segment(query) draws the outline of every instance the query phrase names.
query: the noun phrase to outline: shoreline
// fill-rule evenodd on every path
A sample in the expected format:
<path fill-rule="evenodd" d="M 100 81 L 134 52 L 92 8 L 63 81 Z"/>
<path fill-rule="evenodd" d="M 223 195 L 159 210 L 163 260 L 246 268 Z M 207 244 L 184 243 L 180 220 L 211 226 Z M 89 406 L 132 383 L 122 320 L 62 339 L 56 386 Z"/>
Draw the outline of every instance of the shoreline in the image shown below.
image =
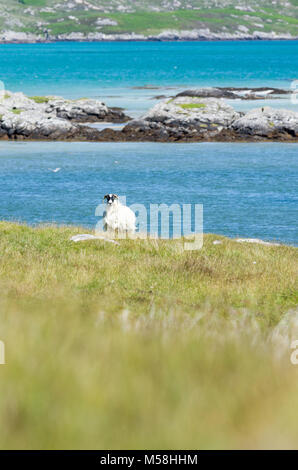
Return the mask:
<path fill-rule="evenodd" d="M 283 41 L 298 41 L 298 37 L 296 38 L 287 38 L 279 37 L 277 38 L 228 38 L 230 39 L 224 38 L 211 38 L 189 39 L 118 39 L 83 39 L 84 40 L 76 39 L 62 39 L 25 41 L 14 40 L 8 41 L 0 41 L 0 45 L 11 44 L 17 44 L 22 45 L 31 44 L 44 44 L 67 43 L 114 43 L 118 42 L 131 43 L 137 42 L 148 43 L 161 42 L 166 43 L 173 42 L 177 43 L 181 42 L 235 42 L 239 41 L 244 42 L 264 42 L 268 41 L 272 42 Z"/>
<path fill-rule="evenodd" d="M 36 37 L 17 39 L 0 39 L 0 44 L 43 44 L 66 43 L 110 43 L 123 42 L 127 43 L 134 42 L 143 42 L 141 43 L 150 42 L 150 43 L 157 42 L 162 42 L 166 43 L 171 42 L 237 42 L 237 41 L 244 42 L 263 42 L 268 41 L 272 42 L 277 41 L 298 41 L 298 37 L 287 37 L 283 35 L 279 36 L 265 36 L 265 37 L 252 35 L 243 37 L 244 36 L 233 36 L 229 37 L 225 36 L 188 37 L 187 35 L 184 37 L 178 37 L 175 35 L 167 37 L 150 36 L 148 38 L 135 35 L 128 37 L 130 33 L 129 34 L 109 35 L 103 35 L 106 36 L 102 38 L 74 37 L 55 37 L 47 39 Z"/>
<path fill-rule="evenodd" d="M 298 144 L 298 137 L 290 139 L 270 138 L 260 138 L 257 136 L 251 136 L 251 138 L 234 138 L 230 140 L 218 138 L 214 139 L 190 138 L 174 140 L 157 140 L 155 137 L 151 140 L 146 138 L 142 139 L 118 138 L 112 138 L 115 136 L 107 137 L 103 136 L 103 138 L 97 139 L 70 139 L 52 139 L 42 138 L 38 139 L 24 138 L 16 137 L 18 138 L 6 138 L 0 137 L 0 142 L 33 143 L 45 143 L 49 142 L 62 143 L 117 143 L 121 144 L 126 143 L 147 143 L 170 144 L 184 144 L 207 143 L 216 143 L 237 144 L 241 143 L 246 144 L 273 143 L 294 144 Z M 120 133 L 122 131 L 112 131 Z M 108 127 L 106 130 L 111 131 Z"/>

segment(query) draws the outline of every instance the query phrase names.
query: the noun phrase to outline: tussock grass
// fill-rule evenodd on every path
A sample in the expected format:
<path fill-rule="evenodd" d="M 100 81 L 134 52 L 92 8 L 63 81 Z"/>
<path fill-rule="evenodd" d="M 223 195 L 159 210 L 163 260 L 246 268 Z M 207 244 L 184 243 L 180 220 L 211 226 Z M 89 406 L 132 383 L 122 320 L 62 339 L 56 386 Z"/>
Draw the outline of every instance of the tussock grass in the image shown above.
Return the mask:
<path fill-rule="evenodd" d="M 203 250 L 189 252 L 181 250 L 181 242 L 161 240 L 121 240 L 117 246 L 98 240 L 74 244 L 68 240 L 72 234 L 83 233 L 80 228 L 47 226 L 34 228 L 3 222 L 0 226 L 0 338 L 6 345 L 6 365 L 0 365 L 2 392 L 0 404 L 0 440 L 2 448 L 239 448 L 297 447 L 296 409 L 298 404 L 297 367 L 290 363 L 290 339 L 298 339 L 297 303 L 297 248 L 239 244 L 232 240 L 212 235 L 205 236 Z M 223 240 L 221 245 L 213 245 L 214 238 Z"/>

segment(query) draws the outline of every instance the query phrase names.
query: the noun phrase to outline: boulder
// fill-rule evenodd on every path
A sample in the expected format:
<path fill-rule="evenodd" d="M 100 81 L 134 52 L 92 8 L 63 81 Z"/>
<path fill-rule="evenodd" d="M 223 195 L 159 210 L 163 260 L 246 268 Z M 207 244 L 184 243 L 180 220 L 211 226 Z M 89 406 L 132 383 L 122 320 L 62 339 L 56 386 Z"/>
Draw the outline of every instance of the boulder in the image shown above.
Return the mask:
<path fill-rule="evenodd" d="M 4 90 L 0 98 L 0 109 L 1 113 L 17 109 L 26 110 L 30 110 L 34 111 L 40 109 L 40 105 L 37 104 L 34 100 L 29 98 L 21 92 L 13 93 L 9 91 Z"/>
<path fill-rule="evenodd" d="M 238 118 L 232 123 L 231 128 L 239 134 L 244 135 L 251 135 L 269 138 L 280 137 L 290 138 L 288 137 L 298 137 L 298 113 L 288 110 L 267 107 L 249 110 L 245 115 Z"/>
<path fill-rule="evenodd" d="M 48 105 L 45 110 L 45 112 L 50 113 L 54 112 L 57 117 L 77 122 L 97 122 L 101 121 L 116 122 L 125 122 L 130 119 L 123 113 L 121 109 L 109 108 L 102 102 L 98 100 L 90 99 L 67 100 L 60 98 L 49 99 Z"/>
<path fill-rule="evenodd" d="M 32 113 L 29 111 L 25 111 L 17 115 L 12 113 L 8 113 L 2 116 L 0 123 L 1 129 L 5 131 L 10 138 L 21 136 L 29 138 L 34 136 L 44 138 L 54 135 L 66 136 L 75 131 L 75 127 L 68 121 L 54 117 L 45 117 L 44 113 Z"/>
<path fill-rule="evenodd" d="M 8 113 L 0 117 L 0 138 L 5 139 L 12 139 L 16 140 L 20 139 L 39 140 L 49 140 L 53 141 L 58 140 L 86 141 L 98 141 L 102 140 L 101 133 L 97 129 L 91 128 L 81 124 L 71 122 L 52 115 L 48 116 L 43 113 L 32 113 L 29 111 L 25 111 L 17 115 L 13 113 Z"/>
<path fill-rule="evenodd" d="M 98 100 L 87 99 L 73 100 L 67 100 L 60 97 L 28 97 L 22 93 L 14 93 L 7 91 L 3 91 L 0 97 L 0 138 L 11 138 L 46 139 L 53 140 L 62 139 L 87 140 L 85 139 L 95 140 L 100 138 L 100 133 L 98 130 L 79 125 L 79 123 L 88 122 L 108 121 L 113 122 L 125 122 L 130 119 L 123 113 L 121 109 L 113 108 L 109 108 L 102 102 Z"/>
<path fill-rule="evenodd" d="M 168 99 L 156 105 L 140 119 L 131 121 L 125 126 L 122 132 L 126 140 L 145 141 L 187 141 L 191 142 L 200 141 L 223 141 L 227 142 L 271 140 L 289 141 L 298 140 L 298 113 L 290 111 L 266 107 L 252 110 L 245 113 L 238 113 L 222 99 L 182 96 L 172 99 Z"/>
<path fill-rule="evenodd" d="M 272 99 L 272 97 L 280 97 L 280 95 L 286 95 L 291 94 L 291 90 L 280 89 L 278 88 L 258 87 L 254 88 L 240 87 L 205 87 L 203 88 L 186 90 L 176 95 L 176 97 L 196 97 L 213 98 L 240 99 L 249 100 L 268 99 Z"/>
<path fill-rule="evenodd" d="M 141 118 L 145 123 L 154 124 L 158 124 L 171 133 L 185 134 L 186 133 L 197 133 L 204 134 L 207 132 L 214 134 L 219 133 L 222 129 L 230 126 L 234 120 L 238 119 L 241 116 L 235 110 L 222 99 L 189 97 L 178 97 L 173 99 L 167 100 L 157 104 L 146 114 Z M 140 127 L 140 120 L 135 124 Z M 134 126 L 133 121 L 128 126 Z"/>
<path fill-rule="evenodd" d="M 234 99 L 236 96 L 233 92 L 227 89 L 212 87 L 205 87 L 207 88 L 202 88 L 196 89 L 186 90 L 176 95 L 176 97 L 188 97 L 209 98 L 223 98 Z"/>

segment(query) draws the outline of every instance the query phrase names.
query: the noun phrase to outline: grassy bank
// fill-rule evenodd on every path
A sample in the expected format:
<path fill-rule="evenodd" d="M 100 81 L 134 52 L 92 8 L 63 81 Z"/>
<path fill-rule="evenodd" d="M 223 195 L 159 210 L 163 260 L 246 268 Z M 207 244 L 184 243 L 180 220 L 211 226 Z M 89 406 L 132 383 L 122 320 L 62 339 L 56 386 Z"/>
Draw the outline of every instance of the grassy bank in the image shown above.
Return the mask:
<path fill-rule="evenodd" d="M 295 310 L 298 304 L 297 291 L 297 248 L 239 244 L 232 240 L 212 235 L 205 236 L 203 250 L 183 252 L 179 241 L 121 240 L 119 247 L 99 240 L 75 244 L 69 241 L 70 236 L 83 231 L 77 228 L 40 227 L 35 229 L 3 222 L 0 226 L 0 326 L 0 339 L 6 343 L 6 365 L 1 365 L 0 438 L 1 448 L 133 448 L 296 447 L 297 441 L 298 366 L 290 364 L 289 336 L 295 334 Z M 212 243 L 215 238 L 224 242 L 218 246 Z"/>
<path fill-rule="evenodd" d="M 85 9 L 74 3 L 67 8 L 61 8 L 61 4 L 55 0 L 10 0 L 10 2 L 0 0 L 0 28 L 3 32 L 8 30 L 30 32 L 44 35 L 45 30 L 54 35 L 76 32 L 87 33 L 94 32 L 115 33 L 140 33 L 146 35 L 153 35 L 169 29 L 181 31 L 186 30 L 209 28 L 211 32 L 222 33 L 235 33 L 240 26 L 246 33 L 251 34 L 255 31 L 297 34 L 297 0 L 291 0 L 287 2 L 278 1 L 274 3 L 267 0 L 260 2 L 256 0 L 251 0 L 246 3 L 245 7 L 239 8 L 239 2 L 232 0 L 227 0 L 221 4 L 215 0 L 182 0 L 177 10 L 171 2 L 166 3 L 159 0 L 155 0 L 149 4 L 145 2 L 136 2 L 129 0 L 125 1 L 125 8 L 119 9 L 121 2 L 115 0 L 108 2 L 101 0 L 93 0 L 85 3 Z M 98 18 L 112 20 L 106 24 L 98 22 Z"/>
<path fill-rule="evenodd" d="M 110 19 L 118 23 L 113 26 L 104 26 L 101 31 L 107 33 L 128 33 L 133 32 L 147 35 L 156 34 L 168 29 L 181 30 L 189 30 L 201 28 L 208 28 L 214 32 L 222 32 L 224 27 L 226 31 L 234 33 L 239 26 L 245 26 L 251 34 L 258 29 L 264 32 L 270 32 L 273 30 L 279 33 L 289 33 L 296 34 L 298 21 L 293 15 L 292 9 L 288 10 L 288 14 L 281 14 L 272 8 L 265 8 L 260 12 L 249 15 L 245 12 L 232 8 L 202 8 L 198 10 L 186 9 L 170 11 L 149 12 L 144 10 L 131 13 L 118 13 L 101 14 L 101 17 Z M 42 19 L 48 23 L 49 31 L 53 34 L 60 34 L 74 32 L 94 32 L 98 31 L 96 24 L 98 17 L 98 12 L 90 11 L 79 11 L 74 13 L 77 22 L 72 21 L 65 13 L 62 23 L 56 23 L 62 17 L 61 12 L 57 13 L 41 13 Z M 32 28 L 31 32 L 38 32 L 38 28 Z"/>

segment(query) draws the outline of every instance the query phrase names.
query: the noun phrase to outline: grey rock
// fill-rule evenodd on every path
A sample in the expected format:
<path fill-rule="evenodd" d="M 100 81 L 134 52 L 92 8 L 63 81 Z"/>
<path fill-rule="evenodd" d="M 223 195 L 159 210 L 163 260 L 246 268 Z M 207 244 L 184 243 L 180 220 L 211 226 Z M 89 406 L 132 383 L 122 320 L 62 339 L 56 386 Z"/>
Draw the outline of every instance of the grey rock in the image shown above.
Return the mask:
<path fill-rule="evenodd" d="M 92 100 L 82 99 L 74 101 L 66 100 L 62 98 L 57 99 L 49 100 L 48 105 L 45 110 L 45 112 L 50 113 L 55 113 L 57 117 L 70 120 L 79 121 L 88 121 L 89 116 L 92 122 L 94 117 L 98 120 L 104 120 L 109 112 L 108 108 L 105 104 L 100 101 L 96 100 Z"/>
<path fill-rule="evenodd" d="M 265 107 L 263 108 L 259 108 L 248 111 L 245 115 L 233 122 L 231 128 L 238 133 L 243 134 L 263 136 L 267 137 L 279 134 L 287 134 L 294 137 L 298 137 L 298 113 L 292 111 L 281 109 L 276 109 L 269 107 Z"/>
<path fill-rule="evenodd" d="M 291 90 L 287 90 L 275 88 L 257 87 L 258 88 L 234 87 L 206 87 L 204 88 L 194 89 L 190 90 L 186 90 L 176 95 L 178 97 L 200 97 L 209 98 L 213 97 L 215 98 L 238 99 L 247 99 L 251 100 L 264 99 L 271 99 L 275 96 L 291 94 Z"/>
<path fill-rule="evenodd" d="M 186 90 L 178 94 L 177 93 L 177 97 L 185 97 L 218 98 L 231 98 L 231 99 L 235 98 L 235 97 L 234 93 L 227 90 L 219 89 L 221 88 L 209 87 L 211 88 L 206 87 L 206 88 L 195 89 L 191 90 Z"/>
<path fill-rule="evenodd" d="M 14 115 L 13 113 L 9 113 L 2 117 L 1 128 L 7 132 L 10 137 L 19 135 L 27 137 L 34 135 L 39 135 L 42 137 L 48 137 L 53 134 L 66 135 L 75 130 L 74 126 L 69 122 L 65 120 L 53 117 L 47 117 L 42 113 L 35 113 L 33 114 L 29 111 L 25 111 L 19 115 Z"/>
<path fill-rule="evenodd" d="M 241 243 L 252 243 L 264 245 L 271 246 L 282 246 L 278 243 L 270 242 L 259 239 L 247 238 L 240 238 L 236 239 L 236 242 Z M 253 262 L 254 264 L 256 263 L 254 262 Z"/>
<path fill-rule="evenodd" d="M 179 126 L 199 129 L 202 131 L 207 128 L 213 128 L 214 132 L 217 128 L 224 127 L 228 127 L 234 120 L 238 119 L 240 115 L 229 105 L 223 99 L 209 98 L 185 97 L 178 97 L 173 99 L 167 100 L 157 104 L 146 114 L 143 116 L 143 120 L 151 122 L 163 123 L 164 125 L 172 127 L 179 127 Z"/>
<path fill-rule="evenodd" d="M 77 122 L 98 122 L 102 121 L 117 122 L 125 122 L 130 119 L 119 109 L 113 108 L 109 108 L 102 102 L 98 100 L 88 99 L 81 99 L 73 101 L 60 98 L 55 99 L 49 100 L 48 105 L 44 111 L 48 113 L 55 113 L 57 117 Z"/>
<path fill-rule="evenodd" d="M 169 99 L 157 104 L 140 119 L 129 122 L 124 128 L 122 132 L 126 140 L 133 141 L 229 141 L 252 141 L 269 140 L 292 141 L 298 139 L 298 113 L 291 111 L 270 108 L 268 107 L 252 110 L 246 113 L 237 112 L 222 99 L 182 96 L 173 99 Z"/>
<path fill-rule="evenodd" d="M 78 32 L 73 32 L 55 35 L 48 32 L 45 34 L 36 34 L 11 30 L 2 31 L 0 35 L 0 43 L 28 43 L 45 42 L 68 41 L 146 41 L 150 40 L 165 41 L 191 41 L 214 40 L 293 40 L 298 39 L 298 35 L 294 36 L 289 33 L 282 33 L 258 31 L 251 33 L 239 28 L 232 33 L 224 31 L 213 32 L 208 28 L 201 28 L 190 30 L 165 30 L 158 34 L 147 36 L 143 34 L 139 34 L 134 32 L 122 33 L 112 33 L 92 32 L 88 33 Z M 46 8 L 39 10 L 42 12 L 55 12 L 50 8 Z M 128 10 L 121 6 L 122 10 L 128 12 Z M 65 3 L 60 8 L 65 9 Z M 110 23 L 115 20 L 108 20 Z M 102 23 L 98 27 L 102 27 Z"/>
<path fill-rule="evenodd" d="M 39 98 L 33 99 L 26 96 L 22 93 L 13 93 L 5 90 L 0 97 L 0 137 L 17 138 L 38 138 L 42 139 L 46 138 L 54 140 L 59 138 L 63 139 L 76 138 L 90 138 L 92 140 L 100 135 L 99 131 L 75 123 L 84 122 L 96 122 L 100 121 L 125 122 L 130 119 L 120 109 L 108 108 L 105 104 L 98 100 L 83 99 L 74 101 L 68 100 L 58 97 L 47 97 L 41 100 Z"/>

